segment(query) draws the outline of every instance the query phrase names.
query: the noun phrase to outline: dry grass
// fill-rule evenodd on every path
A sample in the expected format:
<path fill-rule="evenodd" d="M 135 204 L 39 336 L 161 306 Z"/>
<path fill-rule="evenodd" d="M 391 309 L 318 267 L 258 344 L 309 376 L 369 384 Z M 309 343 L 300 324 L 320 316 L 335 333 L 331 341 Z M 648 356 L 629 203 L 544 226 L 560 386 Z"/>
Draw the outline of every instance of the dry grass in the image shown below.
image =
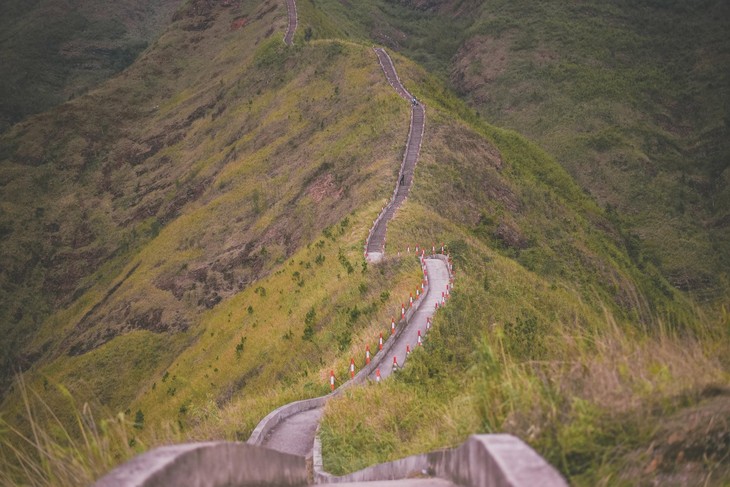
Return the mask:
<path fill-rule="evenodd" d="M 27 431 L 0 419 L 0 482 L 4 485 L 27 485 L 36 487 L 89 485 L 120 462 L 138 453 L 143 446 L 133 440 L 132 425 L 123 413 L 113 418 L 97 421 L 90 405 L 86 403 L 79 407 L 68 390 L 62 388 L 61 393 L 71 405 L 75 414 L 73 423 L 69 424 L 57 417 L 53 409 L 43 398 L 39 392 L 28 387 L 22 377 L 18 376 L 15 387 L 22 399 Z M 165 442 L 174 441 L 174 436 L 166 436 Z"/>

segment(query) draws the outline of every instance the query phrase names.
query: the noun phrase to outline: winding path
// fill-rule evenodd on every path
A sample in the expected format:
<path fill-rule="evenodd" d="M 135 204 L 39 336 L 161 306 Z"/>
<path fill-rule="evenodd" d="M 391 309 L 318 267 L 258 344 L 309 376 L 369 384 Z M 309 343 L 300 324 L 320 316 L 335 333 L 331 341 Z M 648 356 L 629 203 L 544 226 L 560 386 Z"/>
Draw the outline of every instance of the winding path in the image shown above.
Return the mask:
<path fill-rule="evenodd" d="M 414 350 L 418 345 L 418 335 L 426 336 L 427 324 L 448 288 L 450 276 L 446 260 L 437 258 L 424 258 L 421 263 L 428 278 L 428 291 L 418 300 L 415 313 L 411 312 L 406 320 L 401 320 L 397 334 L 387 342 L 383 352 L 375 354 L 369 367 L 360 371 L 353 380 L 344 384 L 334 392 L 322 398 L 285 405 L 264 418 L 249 439 L 249 443 L 258 444 L 279 451 L 304 456 L 311 454 L 318 425 L 327 399 L 338 394 L 347 387 L 368 380 L 375 381 L 378 372 L 383 380 L 393 372 L 393 357 L 401 367 L 407 359 L 407 346 Z M 368 261 L 377 262 L 383 258 L 387 224 L 393 217 L 396 211 L 406 198 L 412 185 L 414 171 L 419 155 L 425 127 L 425 110 L 422 104 L 416 102 L 400 81 L 390 56 L 381 48 L 374 49 L 386 78 L 396 92 L 411 105 L 410 130 L 398 179 L 391 201 L 381 212 L 368 235 L 365 256 Z"/>
<path fill-rule="evenodd" d="M 323 407 L 317 407 L 291 416 L 282 422 L 267 435 L 262 445 L 274 450 L 306 457 L 311 454 L 316 431 L 323 412 Z"/>
<path fill-rule="evenodd" d="M 398 364 L 403 366 L 407 357 L 406 351 L 408 346 L 413 351 L 418 345 L 418 339 L 419 331 L 424 338 L 427 332 L 427 322 L 433 317 L 437 303 L 441 303 L 442 292 L 446 292 L 450 279 L 449 271 L 444 261 L 433 258 L 425 258 L 424 262 L 429 280 L 428 293 L 420 298 L 423 302 L 408 321 L 404 329 L 395 337 L 395 341 L 387 357 L 381 357 L 384 363 L 378 368 L 382 379 L 386 378 L 393 372 L 392 357 L 396 358 Z M 376 371 L 369 375 L 370 380 L 376 380 Z"/>

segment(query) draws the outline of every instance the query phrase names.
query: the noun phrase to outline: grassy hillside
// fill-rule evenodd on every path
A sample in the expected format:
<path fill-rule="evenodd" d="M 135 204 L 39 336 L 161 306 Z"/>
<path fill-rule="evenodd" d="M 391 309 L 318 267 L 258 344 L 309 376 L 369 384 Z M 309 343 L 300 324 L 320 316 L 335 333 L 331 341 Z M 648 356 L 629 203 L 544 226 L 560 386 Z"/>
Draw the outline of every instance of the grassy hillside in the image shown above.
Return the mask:
<path fill-rule="evenodd" d="M 428 106 L 428 133 L 411 198 L 390 230 L 389 244 L 400 249 L 413 242 L 445 241 L 453 254 L 458 276 L 452 300 L 436 318 L 434 332 L 398 379 L 381 387 L 369 386 L 328 404 L 322 429 L 325 469 L 342 474 L 375 463 L 462 442 L 466 436 L 475 432 L 513 432 L 530 443 L 577 485 L 625 485 L 655 481 L 672 486 L 681 476 L 719 486 L 727 473 L 723 463 L 727 450 L 728 373 L 728 322 L 707 317 L 664 281 L 657 269 L 638 269 L 611 229 L 609 217 L 592 198 L 587 197 L 555 161 L 516 134 L 483 124 L 418 70 L 401 60 L 400 75 Z M 680 417 L 695 418 L 693 423 L 677 427 Z M 720 422 L 705 432 L 709 421 Z"/>
<path fill-rule="evenodd" d="M 28 426 L 22 391 L 28 390 L 37 425 L 48 424 L 52 456 L 37 475 L 39 484 L 71 484 L 90 480 L 137 451 L 165 442 L 214 438 L 245 439 L 258 421 L 276 405 L 325 393 L 330 369 L 342 380 L 351 357 L 362 363 L 365 345 L 372 349 L 401 302 L 421 279 L 417 260 L 396 253 L 415 243 L 447 242 L 459 277 L 449 307 L 435 319 L 435 332 L 399 378 L 381 387 L 351 391 L 327 407 L 323 431 L 326 466 L 335 472 L 460 442 L 471 432 L 511 431 L 522 437 L 578 484 L 647 481 L 671 482 L 676 474 L 711 484 L 725 475 L 730 327 L 727 314 L 711 315 L 667 279 L 667 269 L 627 230 L 624 213 L 606 209 L 550 155 L 515 132 L 487 124 L 445 84 L 444 54 L 459 45 L 424 44 L 438 34 L 433 18 L 449 19 L 440 29 L 464 23 L 477 2 L 413 2 L 426 13 L 390 3 L 371 2 L 389 22 L 405 22 L 421 33 L 423 56 L 394 58 L 405 85 L 427 104 L 426 136 L 412 194 L 389 228 L 387 260 L 376 267 L 364 265 L 361 249 L 371 223 L 393 189 L 408 129 L 408 107 L 386 82 L 367 37 L 373 35 L 372 11 L 333 1 L 299 2 L 300 25 L 292 48 L 282 44 L 286 8 L 273 0 L 232 2 L 187 1 L 167 30 L 123 73 L 83 96 L 19 123 L 0 137 L 1 235 L 0 273 L 3 373 L 8 381 L 14 363 L 23 366 L 26 386 L 7 388 L 1 412 L 6 425 Z M 6 428 L 0 432 L 2 471 L 15 481 L 25 475 L 11 447 L 16 438 Z M 93 456 L 68 440 L 60 424 L 76 439 L 92 424 L 90 413 L 116 420 L 103 422 Z M 79 466 L 70 475 L 63 465 Z"/>
<path fill-rule="evenodd" d="M 281 9 L 272 4 L 251 2 L 244 11 L 222 9 L 181 19 L 133 68 L 97 91 L 13 128 L 3 139 L 6 157 L 2 165 L 4 183 L 2 225 L 4 229 L 3 276 L 4 310 L 4 371 L 14 362 L 27 366 L 48 350 L 78 355 L 134 328 L 168 333 L 189 329 L 197 315 L 261 277 L 327 226 L 338 221 L 366 198 L 384 197 L 391 191 L 386 180 L 396 169 L 385 164 L 398 158 L 398 136 L 405 137 L 407 126 L 392 121 L 404 118 L 407 109 L 392 101 L 397 98 L 375 82 L 380 76 L 367 49 L 331 43 L 313 45 L 309 54 L 296 50 L 285 51 L 273 34 L 272 22 L 283 22 Z M 164 250 L 150 250 L 149 243 L 180 217 L 174 241 L 166 237 Z M 18 348 L 45 322 L 47 331 L 18 354 Z M 142 251 L 166 256 L 167 262 L 142 260 Z M 231 23 L 238 18 L 252 19 L 243 29 L 231 30 Z M 396 126 L 393 133 L 375 130 L 375 126 Z M 200 23 L 211 24 L 201 36 Z M 64 314 L 46 320 L 57 309 Z"/>
<path fill-rule="evenodd" d="M 730 84 L 727 75 L 730 64 L 730 44 L 725 33 L 730 29 L 730 11 L 726 2 L 617 2 L 562 7 L 515 2 L 488 5 L 470 38 L 451 61 L 451 79 L 486 119 L 496 124 L 517 129 L 550 151 L 604 207 L 617 210 L 629 232 L 642 242 L 646 257 L 654 261 L 675 287 L 690 293 L 700 301 L 726 301 L 728 288 L 728 185 Z"/>
<path fill-rule="evenodd" d="M 673 286 L 718 309 L 723 302 L 727 307 L 730 242 L 728 231 L 728 119 L 730 45 L 725 34 L 730 27 L 727 3 L 718 1 L 676 2 L 583 2 L 577 5 L 525 2 L 479 2 L 452 0 L 438 2 L 411 0 L 360 2 L 345 6 L 334 0 L 323 0 L 315 4 L 338 20 L 315 24 L 313 34 L 331 35 L 332 25 L 339 25 L 338 35 L 368 37 L 401 52 L 444 79 L 488 122 L 520 131 L 547 151 L 625 228 L 635 262 L 652 261 Z"/>
<path fill-rule="evenodd" d="M 167 25 L 180 2 L 176 0 L 157 0 L 150 2 L 123 0 L 110 3 L 96 0 L 69 2 L 58 0 L 8 0 L 3 2 L 0 20 L 0 63 L 7 68 L 0 71 L 0 133 L 27 115 L 44 111 L 84 92 L 130 65 L 138 55 Z"/>
<path fill-rule="evenodd" d="M 283 8 L 271 2 L 250 2 L 237 9 L 190 4 L 176 23 L 125 73 L 91 93 L 20 124 L 3 136 L 4 303 L 15 303 L 4 308 L 4 373 L 7 380 L 16 361 L 31 369 L 27 383 L 40 391 L 63 424 L 74 423 L 74 407 L 55 384 L 70 390 L 78 407 L 86 400 L 111 413 L 143 411 L 152 445 L 168 423 L 177 434 L 209 435 L 188 430 L 195 427 L 216 436 L 245 435 L 274 404 L 324 391 L 325 382 L 311 377 L 342 362 L 342 377 L 358 330 L 387 323 L 403 296 L 397 295 L 401 280 L 412 290 L 419 281 L 417 263 L 392 263 L 371 276 L 358 259 L 368 226 L 391 191 L 407 131 L 408 109 L 385 81 L 370 47 L 330 41 L 285 49 L 277 33 L 284 21 Z M 222 409 L 234 395 L 252 400 L 245 419 L 218 426 L 199 417 L 210 401 Z M 19 390 L 5 388 L 4 417 L 24 422 Z M 301 361 L 286 358 L 303 351 Z"/>

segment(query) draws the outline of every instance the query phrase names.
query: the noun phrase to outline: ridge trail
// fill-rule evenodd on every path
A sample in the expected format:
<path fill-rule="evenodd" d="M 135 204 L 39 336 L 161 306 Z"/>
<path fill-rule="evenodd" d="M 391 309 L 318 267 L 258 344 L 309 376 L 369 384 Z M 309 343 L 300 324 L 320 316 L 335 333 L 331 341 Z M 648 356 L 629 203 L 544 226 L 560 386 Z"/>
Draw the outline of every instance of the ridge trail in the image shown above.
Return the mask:
<path fill-rule="evenodd" d="M 433 315 L 450 280 L 450 274 L 446 263 L 443 259 L 426 257 L 421 261 L 429 280 L 428 291 L 421 298 L 418 309 L 410 318 L 401 322 L 399 332 L 387 342 L 387 350 L 375 354 L 368 370 L 361 370 L 353 381 L 348 381 L 332 393 L 321 398 L 289 404 L 277 409 L 261 421 L 249 440 L 253 444 L 258 444 L 279 451 L 307 457 L 311 455 L 316 434 L 326 400 L 357 382 L 375 380 L 376 370 L 380 370 L 381 378 L 387 378 L 393 371 L 391 358 L 395 357 L 399 366 L 403 366 L 406 360 L 406 346 L 416 349 L 419 331 L 425 337 L 428 321 Z M 413 182 L 414 171 L 419 156 L 425 128 L 425 110 L 404 87 L 398 76 L 391 58 L 383 48 L 374 48 L 385 77 L 398 94 L 411 104 L 410 128 L 402 163 L 392 198 L 377 218 L 368 236 L 365 248 L 366 261 L 376 263 L 384 258 L 387 224 L 394 216 L 396 211 L 407 197 Z M 275 424 L 265 435 L 256 432 L 263 431 L 270 422 Z"/>
<path fill-rule="evenodd" d="M 373 466 L 344 477 L 336 477 L 324 471 L 318 429 L 326 401 L 355 385 L 374 380 L 378 369 L 383 380 L 395 370 L 389 359 L 395 357 L 400 368 L 406 362 L 406 346 L 417 347 L 419 335 L 425 336 L 431 318 L 447 296 L 453 274 L 449 256 L 436 254 L 419 256 L 424 275 L 423 292 L 397 323 L 395 333 L 356 375 L 329 394 L 286 404 L 270 412 L 256 427 L 247 442 L 214 442 L 192 443 L 160 447 L 138 456 L 111 471 L 96 483 L 95 487 L 113 487 L 175 485 L 296 485 L 347 482 L 340 485 L 455 487 L 459 485 L 531 486 L 568 487 L 561 476 L 525 443 L 510 435 L 473 435 L 458 448 L 431 452 Z M 407 196 L 411 187 L 425 129 L 425 109 L 402 85 L 391 59 L 383 48 L 373 48 L 387 81 L 411 106 L 410 130 L 393 196 L 374 222 L 365 243 L 365 260 L 375 263 L 384 258 L 387 225 Z M 283 42 L 290 46 L 297 26 L 296 0 L 287 0 L 288 26 Z M 419 472 L 432 474 L 431 478 L 412 475 Z"/>
<path fill-rule="evenodd" d="M 370 232 L 366 247 L 366 259 L 370 262 L 377 262 L 383 258 L 387 228 L 387 224 L 394 216 L 397 210 L 406 198 L 412 185 L 415 166 L 419 156 L 425 128 L 425 108 L 419 103 L 412 103 L 415 99 L 404 87 L 398 76 L 391 58 L 383 48 L 374 48 L 385 77 L 398 94 L 411 104 L 411 117 L 409 134 L 404 155 L 395 189 L 391 200 L 381 212 Z"/>

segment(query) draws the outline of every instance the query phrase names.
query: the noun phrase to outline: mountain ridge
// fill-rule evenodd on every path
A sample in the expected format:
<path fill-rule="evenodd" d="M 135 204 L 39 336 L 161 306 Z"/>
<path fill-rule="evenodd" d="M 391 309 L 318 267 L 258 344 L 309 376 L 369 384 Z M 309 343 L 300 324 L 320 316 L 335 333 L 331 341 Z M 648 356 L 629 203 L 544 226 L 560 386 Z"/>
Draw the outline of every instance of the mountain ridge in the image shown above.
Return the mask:
<path fill-rule="evenodd" d="M 171 438 L 245 438 L 258 420 L 275 406 L 326 391 L 328 370 L 344 376 L 350 360 L 375 340 L 419 280 L 419 265 L 407 256 L 407 246 L 445 242 L 465 286 L 454 293 L 454 308 L 435 320 L 433 337 L 400 378 L 378 391 L 357 392 L 354 399 L 400 400 L 434 424 L 434 434 L 425 439 L 414 422 L 399 425 L 405 450 L 422 451 L 457 441 L 467 431 L 509 430 L 527 439 L 570 478 L 584 484 L 620 469 L 626 457 L 605 457 L 615 444 L 600 431 L 623 431 L 630 445 L 649 444 L 645 429 L 621 430 L 645 414 L 648 426 L 679 410 L 674 397 L 695 405 L 708 385 L 727 382 L 724 325 L 668 283 L 652 259 L 637 259 L 620 221 L 588 195 L 548 153 L 515 132 L 491 126 L 449 90 L 443 80 L 403 55 L 392 56 L 407 87 L 429 106 L 428 132 L 413 193 L 392 223 L 388 244 L 395 256 L 376 268 L 361 261 L 363 238 L 389 193 L 400 163 L 407 109 L 384 80 L 369 44 L 342 37 L 322 38 L 339 14 L 328 2 L 299 5 L 301 28 L 288 49 L 279 37 L 286 24 L 285 5 L 268 1 L 239 3 L 191 2 L 133 66 L 92 92 L 44 114 L 27 119 L 0 137 L 3 203 L 3 279 L 3 320 L 11 334 L 20 322 L 31 334 L 3 342 L 4 351 L 28 353 L 28 385 L 40 391 L 64 421 L 73 421 L 74 401 L 136 417 L 130 440 L 118 457 Z M 325 412 L 323 446 L 332 471 L 343 471 L 362 461 L 383 460 L 373 454 L 352 455 L 358 436 L 343 440 L 343 432 L 353 431 L 353 397 L 345 397 Z M 369 424 L 360 431 L 382 433 L 388 454 L 404 451 L 393 447 L 387 412 L 379 411 L 383 424 Z M 56 300 L 39 300 L 50 266 L 61 280 Z M 14 388 L 3 403 L 4 414 L 22 421 L 19 392 Z M 53 390 L 58 383 L 74 391 L 73 401 Z M 526 411 L 515 398 L 539 407 Z M 591 379 L 605 386 L 605 394 L 591 386 Z M 431 392 L 417 392 L 416 385 L 426 383 Z M 627 417 L 614 418 L 611 407 Z"/>

